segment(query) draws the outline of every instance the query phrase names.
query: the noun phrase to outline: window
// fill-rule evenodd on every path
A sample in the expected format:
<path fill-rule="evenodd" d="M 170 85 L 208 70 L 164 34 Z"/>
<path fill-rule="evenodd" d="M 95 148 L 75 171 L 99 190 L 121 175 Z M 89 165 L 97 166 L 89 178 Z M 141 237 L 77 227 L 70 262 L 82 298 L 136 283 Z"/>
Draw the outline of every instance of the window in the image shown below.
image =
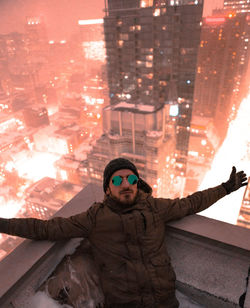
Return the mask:
<path fill-rule="evenodd" d="M 153 0 L 141 0 L 140 3 L 140 7 L 142 8 L 149 7 L 153 6 Z"/>
<path fill-rule="evenodd" d="M 120 36 L 120 40 L 128 40 L 129 37 L 127 33 L 121 33 Z"/>

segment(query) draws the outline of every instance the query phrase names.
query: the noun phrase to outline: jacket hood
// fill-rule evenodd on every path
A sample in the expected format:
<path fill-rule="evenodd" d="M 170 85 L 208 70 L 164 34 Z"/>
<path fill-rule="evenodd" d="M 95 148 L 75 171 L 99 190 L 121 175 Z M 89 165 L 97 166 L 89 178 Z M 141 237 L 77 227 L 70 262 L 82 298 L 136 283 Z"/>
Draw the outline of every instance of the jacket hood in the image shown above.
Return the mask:
<path fill-rule="evenodd" d="M 150 194 L 152 193 L 152 189 L 149 184 L 147 184 L 144 180 L 143 181 L 140 177 L 137 185 L 138 189 L 139 189 L 145 192 L 146 193 L 150 193 Z"/>

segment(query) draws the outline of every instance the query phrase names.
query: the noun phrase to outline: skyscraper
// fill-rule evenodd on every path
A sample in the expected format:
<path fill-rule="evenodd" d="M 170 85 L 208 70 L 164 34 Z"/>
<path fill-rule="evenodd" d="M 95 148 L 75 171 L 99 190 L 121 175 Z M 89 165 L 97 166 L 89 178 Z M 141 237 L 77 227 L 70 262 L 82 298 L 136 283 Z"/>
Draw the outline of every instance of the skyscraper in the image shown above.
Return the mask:
<path fill-rule="evenodd" d="M 232 11 L 239 13 L 242 12 L 240 13 L 250 12 L 250 1 L 248 0 L 240 0 L 242 1 L 236 0 L 224 0 L 224 9 Z"/>
<path fill-rule="evenodd" d="M 181 157 L 184 163 L 188 145 L 189 132 L 187 128 L 190 124 L 196 66 L 197 52 L 199 45 L 202 9 L 202 4 L 197 1 L 181 1 L 138 1 L 124 1 L 110 0 L 105 2 L 106 13 L 104 20 L 104 26 L 107 60 L 108 81 L 110 94 L 110 106 L 104 109 L 104 135 L 96 144 L 93 153 L 89 156 L 91 168 L 99 170 L 98 178 L 102 175 L 99 171 L 103 169 L 98 163 L 93 161 L 93 156 L 96 152 L 105 156 L 106 160 L 119 155 L 130 158 L 140 165 L 145 179 L 159 192 L 159 185 L 163 177 L 163 169 L 169 179 L 174 177 L 174 169 Z M 169 112 L 171 106 L 175 106 L 177 110 L 174 118 Z M 153 158 L 149 152 L 154 153 Z M 151 147 L 150 152 L 147 147 Z"/>
<path fill-rule="evenodd" d="M 199 50 L 197 72 L 194 100 L 194 115 L 209 117 L 213 118 L 214 125 L 221 142 L 223 141 L 230 121 L 235 115 L 239 105 L 248 90 L 247 75 L 248 69 L 250 42 L 250 17 L 247 13 L 235 14 L 222 13 L 218 16 L 213 16 L 204 18 L 201 36 L 201 41 Z"/>
<path fill-rule="evenodd" d="M 40 60 L 47 55 L 47 50 L 48 46 L 47 45 L 48 43 L 47 32 L 45 24 L 41 17 L 40 17 L 34 16 L 36 17 L 27 17 L 26 19 L 25 30 L 25 40 L 29 55 L 31 61 L 38 61 Z"/>
<path fill-rule="evenodd" d="M 201 34 L 201 39 L 198 56 L 197 71 L 195 85 L 192 121 L 190 128 L 190 134 L 188 162 L 185 192 L 187 194 L 197 189 L 201 183 L 206 172 L 210 169 L 213 158 L 217 150 L 224 140 L 231 120 L 236 116 L 238 108 L 242 100 L 249 90 L 249 30 L 249 18 L 248 13 L 241 13 L 237 14 L 223 10 L 217 10 L 215 15 L 204 18 Z"/>
<path fill-rule="evenodd" d="M 108 78 L 110 90 L 110 101 L 112 105 L 124 100 L 129 103 L 156 105 L 165 104 L 169 99 L 170 85 L 175 83 L 178 97 L 183 98 L 182 103 L 179 103 L 179 115 L 177 121 L 177 149 L 185 155 L 187 150 L 189 133 L 186 129 L 190 122 L 191 117 L 197 54 L 200 37 L 202 6 L 197 0 L 195 6 L 193 1 L 182 1 L 182 5 L 177 5 L 177 1 L 134 1 L 130 2 L 114 1 L 108 1 L 108 8 L 104 22 L 108 67 Z"/>

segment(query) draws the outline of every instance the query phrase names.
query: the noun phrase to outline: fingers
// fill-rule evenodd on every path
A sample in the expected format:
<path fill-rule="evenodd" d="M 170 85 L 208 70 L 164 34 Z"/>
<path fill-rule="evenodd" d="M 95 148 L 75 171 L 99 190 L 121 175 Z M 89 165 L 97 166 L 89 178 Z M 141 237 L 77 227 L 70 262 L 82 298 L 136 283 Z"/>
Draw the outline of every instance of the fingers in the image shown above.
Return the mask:
<path fill-rule="evenodd" d="M 247 186 L 248 184 L 248 179 L 246 173 L 244 171 L 240 171 L 235 174 L 233 174 L 233 170 L 231 175 L 235 176 L 236 183 L 239 183 L 235 185 L 239 187 Z"/>
<path fill-rule="evenodd" d="M 230 179 L 233 179 L 235 177 L 236 173 L 236 167 L 234 166 L 233 165 L 232 170 L 230 175 Z"/>
<path fill-rule="evenodd" d="M 237 173 L 236 176 L 242 180 L 242 181 L 246 181 L 247 179 L 247 175 L 243 172 L 245 171 L 241 171 Z"/>

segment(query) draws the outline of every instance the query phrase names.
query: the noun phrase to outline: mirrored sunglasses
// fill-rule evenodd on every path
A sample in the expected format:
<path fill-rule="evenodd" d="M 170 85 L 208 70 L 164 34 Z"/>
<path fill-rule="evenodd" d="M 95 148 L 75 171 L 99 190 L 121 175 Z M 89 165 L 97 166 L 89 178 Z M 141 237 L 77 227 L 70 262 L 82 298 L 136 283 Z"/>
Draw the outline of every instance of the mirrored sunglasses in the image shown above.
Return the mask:
<path fill-rule="evenodd" d="M 112 182 L 114 186 L 120 186 L 123 180 L 124 179 L 120 176 L 115 176 L 112 178 Z M 133 175 L 129 175 L 127 178 L 127 179 L 129 183 L 129 184 L 134 185 L 138 182 L 139 179 L 138 178 L 136 175 L 132 174 Z"/>

